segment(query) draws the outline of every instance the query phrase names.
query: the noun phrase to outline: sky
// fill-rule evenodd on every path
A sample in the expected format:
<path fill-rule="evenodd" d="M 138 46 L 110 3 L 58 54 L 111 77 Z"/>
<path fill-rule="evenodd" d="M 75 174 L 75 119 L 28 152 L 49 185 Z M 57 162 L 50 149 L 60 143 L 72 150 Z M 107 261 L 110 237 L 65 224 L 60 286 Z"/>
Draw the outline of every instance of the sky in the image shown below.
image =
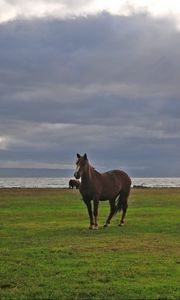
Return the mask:
<path fill-rule="evenodd" d="M 26 0 L 0 0 L 0 168 L 34 168 L 71 169 L 75 167 L 76 153 L 87 154 L 91 162 L 101 172 L 112 169 L 124 169 L 130 176 L 143 177 L 176 177 L 180 176 L 180 44 L 180 1 L 135 0 L 131 1 L 73 0 L 65 1 Z"/>

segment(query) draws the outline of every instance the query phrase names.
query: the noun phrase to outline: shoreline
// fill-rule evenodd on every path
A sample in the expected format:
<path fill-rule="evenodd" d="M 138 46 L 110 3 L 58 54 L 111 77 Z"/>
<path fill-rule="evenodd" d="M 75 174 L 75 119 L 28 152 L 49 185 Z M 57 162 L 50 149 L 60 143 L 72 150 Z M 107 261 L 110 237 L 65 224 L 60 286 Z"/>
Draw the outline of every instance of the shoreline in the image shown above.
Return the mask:
<path fill-rule="evenodd" d="M 37 177 L 39 178 L 22 178 L 12 177 L 10 178 L 0 178 L 0 189 L 3 188 L 69 188 L 69 180 L 73 177 L 69 178 L 65 177 L 48 178 Z M 180 177 L 168 178 L 170 177 L 164 178 L 141 178 L 131 177 L 132 181 L 131 187 L 134 188 L 140 189 L 155 188 L 180 188 Z"/>
<path fill-rule="evenodd" d="M 78 189 L 71 189 L 68 187 L 0 187 L 0 191 L 5 190 L 57 190 L 78 191 Z M 155 187 L 137 186 L 133 186 L 132 185 L 131 190 L 172 190 L 180 190 L 180 187 L 171 187 L 167 186 L 161 187 Z"/>

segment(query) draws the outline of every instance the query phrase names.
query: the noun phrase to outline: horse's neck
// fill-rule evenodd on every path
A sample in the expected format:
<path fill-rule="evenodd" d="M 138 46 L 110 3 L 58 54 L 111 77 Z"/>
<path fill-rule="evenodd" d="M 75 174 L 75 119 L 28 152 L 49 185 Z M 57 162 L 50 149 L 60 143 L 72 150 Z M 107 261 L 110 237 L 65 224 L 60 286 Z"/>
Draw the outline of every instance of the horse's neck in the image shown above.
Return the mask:
<path fill-rule="evenodd" d="M 92 184 L 95 177 L 97 176 L 98 172 L 89 164 L 88 164 L 85 171 L 84 172 L 81 179 L 81 182 L 85 184 Z"/>

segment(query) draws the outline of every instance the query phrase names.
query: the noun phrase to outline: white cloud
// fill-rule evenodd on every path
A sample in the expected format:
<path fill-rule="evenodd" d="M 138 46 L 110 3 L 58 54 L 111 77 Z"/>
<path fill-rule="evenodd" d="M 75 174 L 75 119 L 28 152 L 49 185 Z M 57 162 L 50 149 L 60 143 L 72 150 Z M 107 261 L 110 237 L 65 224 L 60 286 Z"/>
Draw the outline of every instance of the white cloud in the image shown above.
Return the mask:
<path fill-rule="evenodd" d="M 118 15 L 131 15 L 132 13 L 145 12 L 157 17 L 166 16 L 173 17 L 178 23 L 180 26 L 180 2 L 177 0 L 165 0 L 167 1 L 159 0 L 110 0 L 112 1 L 104 0 L 79 0 L 75 1 L 73 0 L 69 1 L 61 0 L 60 1 L 54 0 L 49 1 L 45 0 L 39 0 L 35 1 L 29 0 L 24 1 L 22 0 L 18 0 L 10 1 L 0 0 L 0 22 L 4 22 L 12 20 L 18 18 L 31 18 L 35 17 L 39 18 L 46 17 L 65 18 L 69 17 L 86 16 L 86 15 L 99 13 L 103 11 Z"/>
<path fill-rule="evenodd" d="M 8 138 L 3 136 L 0 136 L 0 150 L 6 150 L 8 145 Z"/>

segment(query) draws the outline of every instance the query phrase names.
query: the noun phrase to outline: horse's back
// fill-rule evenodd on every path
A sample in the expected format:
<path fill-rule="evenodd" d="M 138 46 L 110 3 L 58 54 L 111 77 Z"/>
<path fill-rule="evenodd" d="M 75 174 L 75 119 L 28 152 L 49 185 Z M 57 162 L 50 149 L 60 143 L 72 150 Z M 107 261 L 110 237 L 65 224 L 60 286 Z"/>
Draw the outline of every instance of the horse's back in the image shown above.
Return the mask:
<path fill-rule="evenodd" d="M 101 187 L 101 200 L 114 198 L 121 193 L 124 193 L 125 195 L 129 195 L 129 193 L 131 185 L 131 180 L 127 173 L 123 172 L 125 171 L 117 170 L 114 170 L 103 173 L 101 173 L 100 180 L 99 182 Z"/>
<path fill-rule="evenodd" d="M 127 173 L 121 170 L 110 170 L 112 171 L 108 171 L 104 173 L 102 173 L 102 175 L 105 179 L 106 177 L 106 180 L 117 182 L 117 184 L 119 184 L 125 187 L 126 186 L 131 186 L 131 179 Z"/>

